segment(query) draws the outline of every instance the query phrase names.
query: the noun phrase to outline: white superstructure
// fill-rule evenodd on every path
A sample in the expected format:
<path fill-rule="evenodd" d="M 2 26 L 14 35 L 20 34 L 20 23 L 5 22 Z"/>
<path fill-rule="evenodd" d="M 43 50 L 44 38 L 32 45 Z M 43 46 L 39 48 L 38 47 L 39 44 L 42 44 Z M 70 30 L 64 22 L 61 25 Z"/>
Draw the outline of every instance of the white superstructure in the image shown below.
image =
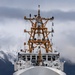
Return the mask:
<path fill-rule="evenodd" d="M 37 60 L 39 56 L 38 55 L 37 53 L 28 53 L 20 52 L 22 53 L 18 53 L 18 61 L 16 61 L 14 67 L 15 71 L 14 75 L 30 75 L 30 74 L 33 75 L 30 73 L 35 72 L 33 73 L 34 75 L 38 70 L 38 72 L 41 71 L 41 73 L 45 71 L 44 70 L 48 71 L 47 73 L 48 73 L 47 75 L 49 75 L 49 74 L 49 70 L 50 71 L 54 72 L 53 71 L 58 74 L 54 74 L 56 75 L 64 75 L 66 74 L 62 72 L 64 68 L 64 62 L 60 62 L 60 58 L 59 60 L 60 56 L 61 55 L 57 52 L 51 53 L 43 53 L 42 56 L 42 63 L 41 61 L 39 65 L 38 62 L 38 60 Z M 21 73 L 26 72 L 26 74 L 25 73 L 23 74 Z M 35 74 L 37 75 L 38 75 L 40 74 Z"/>

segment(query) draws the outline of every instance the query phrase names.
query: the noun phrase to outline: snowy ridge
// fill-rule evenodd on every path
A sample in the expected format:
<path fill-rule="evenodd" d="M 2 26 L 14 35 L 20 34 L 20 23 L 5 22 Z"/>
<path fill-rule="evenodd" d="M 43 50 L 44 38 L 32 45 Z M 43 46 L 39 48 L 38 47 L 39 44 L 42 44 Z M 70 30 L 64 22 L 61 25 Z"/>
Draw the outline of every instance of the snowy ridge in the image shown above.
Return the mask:
<path fill-rule="evenodd" d="M 7 51 L 4 50 L 0 51 L 0 59 L 5 62 L 5 61 L 9 61 L 13 64 L 14 64 L 14 60 L 15 61 L 17 57 L 17 53 L 15 51 L 15 53 L 11 51 Z"/>

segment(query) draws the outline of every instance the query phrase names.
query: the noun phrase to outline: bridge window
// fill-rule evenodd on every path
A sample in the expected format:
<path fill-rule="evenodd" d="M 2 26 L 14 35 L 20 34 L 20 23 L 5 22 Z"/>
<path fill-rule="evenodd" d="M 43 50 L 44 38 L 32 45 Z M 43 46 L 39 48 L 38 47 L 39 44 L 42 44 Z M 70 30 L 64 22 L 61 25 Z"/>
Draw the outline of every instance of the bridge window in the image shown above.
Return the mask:
<path fill-rule="evenodd" d="M 52 56 L 52 60 L 55 61 L 55 56 Z"/>
<path fill-rule="evenodd" d="M 48 61 L 51 61 L 51 56 L 48 56 Z"/>
<path fill-rule="evenodd" d="M 46 56 L 42 56 L 43 60 L 46 60 Z"/>
<path fill-rule="evenodd" d="M 27 56 L 27 60 L 30 61 L 30 56 Z"/>
<path fill-rule="evenodd" d="M 22 58 L 25 62 L 26 59 L 26 56 L 22 56 Z"/>
<path fill-rule="evenodd" d="M 36 56 L 32 56 L 32 59 L 36 59 Z"/>

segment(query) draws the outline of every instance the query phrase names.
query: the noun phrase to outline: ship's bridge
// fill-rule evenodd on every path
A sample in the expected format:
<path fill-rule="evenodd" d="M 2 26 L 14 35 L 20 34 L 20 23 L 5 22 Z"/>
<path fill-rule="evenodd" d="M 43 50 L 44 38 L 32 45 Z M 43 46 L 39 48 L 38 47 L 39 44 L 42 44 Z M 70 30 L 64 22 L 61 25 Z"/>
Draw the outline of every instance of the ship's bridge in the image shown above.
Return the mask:
<path fill-rule="evenodd" d="M 38 53 L 28 53 L 20 52 L 22 53 L 18 53 L 18 60 L 24 59 L 22 60 L 26 61 L 30 61 L 35 60 L 37 61 L 39 57 Z M 54 61 L 58 59 L 59 59 L 59 55 L 61 55 L 57 52 L 53 53 L 44 53 L 41 55 L 42 61 Z"/>
<path fill-rule="evenodd" d="M 63 70 L 63 66 L 62 68 L 63 64 L 63 63 L 59 61 L 60 57 L 60 54 L 57 52 L 49 53 L 45 53 L 41 54 L 41 60 L 39 60 L 39 56 L 38 53 L 29 53 L 22 52 L 18 53 L 18 62 L 15 63 L 16 67 L 16 70 L 21 69 L 26 67 L 26 69 L 29 65 L 29 67 L 32 66 L 44 66 L 53 67 L 58 69 Z M 24 64 L 26 65 L 23 65 Z"/>

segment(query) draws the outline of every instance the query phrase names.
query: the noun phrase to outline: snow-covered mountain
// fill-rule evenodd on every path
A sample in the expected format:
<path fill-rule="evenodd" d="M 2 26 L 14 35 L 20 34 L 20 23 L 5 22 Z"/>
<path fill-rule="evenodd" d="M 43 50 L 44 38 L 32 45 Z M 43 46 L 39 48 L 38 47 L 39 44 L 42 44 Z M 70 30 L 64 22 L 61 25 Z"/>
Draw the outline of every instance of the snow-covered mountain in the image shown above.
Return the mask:
<path fill-rule="evenodd" d="M 16 58 L 15 55 L 14 55 L 10 52 L 0 51 L 0 75 L 12 75 L 14 71 L 14 67 L 13 63 Z"/>
<path fill-rule="evenodd" d="M 14 63 L 14 62 L 17 58 L 17 53 L 14 53 L 10 51 L 9 52 L 7 51 L 0 51 L 0 60 L 5 61 L 3 62 L 8 61 L 10 61 L 13 65 Z"/>

